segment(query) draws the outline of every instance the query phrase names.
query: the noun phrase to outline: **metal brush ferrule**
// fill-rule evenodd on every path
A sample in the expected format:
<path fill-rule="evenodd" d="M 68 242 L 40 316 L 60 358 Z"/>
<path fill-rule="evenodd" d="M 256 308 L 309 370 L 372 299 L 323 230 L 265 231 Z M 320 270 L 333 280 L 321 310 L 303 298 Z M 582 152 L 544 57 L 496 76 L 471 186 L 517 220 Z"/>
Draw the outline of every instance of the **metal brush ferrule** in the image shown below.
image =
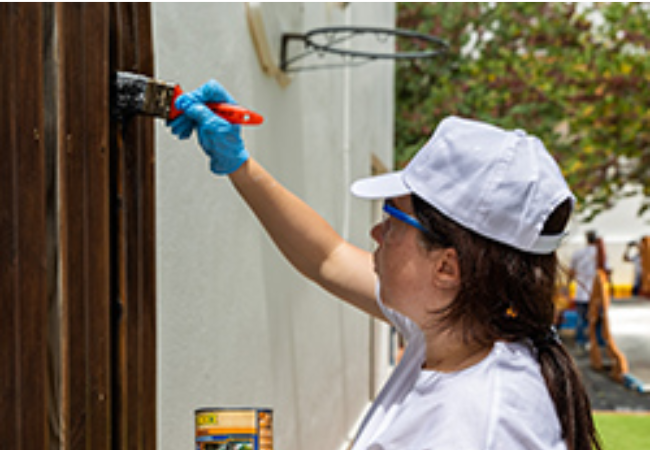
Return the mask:
<path fill-rule="evenodd" d="M 169 116 L 171 105 L 174 95 L 174 86 L 160 81 L 155 80 L 148 83 L 146 89 L 146 93 L 144 97 L 144 102 L 142 106 L 142 113 L 159 117 L 166 118 Z"/>

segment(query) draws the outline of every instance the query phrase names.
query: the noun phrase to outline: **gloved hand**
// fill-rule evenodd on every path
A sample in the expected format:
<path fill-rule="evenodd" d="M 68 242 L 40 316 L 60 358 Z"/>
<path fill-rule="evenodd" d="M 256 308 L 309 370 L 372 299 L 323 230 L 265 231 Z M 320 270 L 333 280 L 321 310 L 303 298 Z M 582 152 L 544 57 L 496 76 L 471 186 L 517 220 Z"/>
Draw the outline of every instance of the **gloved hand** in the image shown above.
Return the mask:
<path fill-rule="evenodd" d="M 230 174 L 239 168 L 249 157 L 240 134 L 240 125 L 230 123 L 212 112 L 204 103 L 212 102 L 236 104 L 234 100 L 226 90 L 213 79 L 194 91 L 181 95 L 176 101 L 175 106 L 185 113 L 170 123 L 172 133 L 182 139 L 188 139 L 196 127 L 200 145 L 211 160 L 210 165 L 212 172 L 219 175 Z"/>

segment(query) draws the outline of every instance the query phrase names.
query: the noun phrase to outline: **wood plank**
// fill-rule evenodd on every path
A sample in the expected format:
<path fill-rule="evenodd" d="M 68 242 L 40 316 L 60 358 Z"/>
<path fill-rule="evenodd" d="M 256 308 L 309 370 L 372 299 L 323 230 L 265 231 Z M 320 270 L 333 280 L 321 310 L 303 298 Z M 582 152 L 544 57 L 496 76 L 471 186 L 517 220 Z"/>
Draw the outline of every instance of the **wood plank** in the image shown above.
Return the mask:
<path fill-rule="evenodd" d="M 42 5 L 38 3 L 25 3 L 17 8 L 15 35 L 16 43 L 13 63 L 16 67 L 16 90 L 19 100 L 16 104 L 16 153 L 18 217 L 18 236 L 17 322 L 19 334 L 18 393 L 19 448 L 26 450 L 46 448 L 48 443 L 47 406 L 45 383 L 46 377 L 47 321 L 46 262 L 46 209 L 45 178 L 42 58 Z"/>
<path fill-rule="evenodd" d="M 112 403 L 112 421 L 114 446 L 121 449 L 125 448 L 126 436 L 124 398 L 125 400 L 123 372 L 122 368 L 125 364 L 125 353 L 124 342 L 122 338 L 124 319 L 122 300 L 123 287 L 125 283 L 124 274 L 118 263 L 125 244 L 123 237 L 121 221 L 122 197 L 122 184 L 120 178 L 122 172 L 120 150 L 122 146 L 119 123 L 111 118 L 110 125 L 110 177 L 111 247 L 111 328 L 112 332 L 111 339 Z M 122 25 L 120 18 L 121 3 L 112 1 L 109 5 L 110 14 L 109 19 L 109 73 L 113 72 L 118 69 L 116 63 L 121 57 L 121 47 L 117 43 L 117 36 L 121 35 Z"/>
<path fill-rule="evenodd" d="M 107 449 L 112 447 L 111 381 L 110 274 L 109 148 L 108 129 L 109 120 L 108 63 L 108 5 L 104 3 L 66 4 L 57 5 L 62 53 L 61 74 L 61 121 L 63 130 L 61 138 L 61 216 L 63 292 L 65 325 L 64 354 L 66 372 L 64 379 L 66 449 Z"/>
<path fill-rule="evenodd" d="M 114 146 L 115 194 L 119 199 L 115 222 L 116 260 L 116 283 L 123 308 L 123 314 L 119 326 L 118 344 L 120 365 L 117 382 L 120 393 L 120 430 L 121 447 L 130 449 L 155 448 L 156 393 L 155 388 L 155 232 L 154 215 L 155 201 L 154 192 L 153 119 L 144 117 L 136 117 L 122 124 L 114 124 L 112 142 Z M 145 4 L 120 3 L 111 5 L 111 64 L 113 69 L 127 70 L 151 75 L 153 68 L 153 53 L 151 39 L 150 5 Z"/>
<path fill-rule="evenodd" d="M 15 28 L 18 5 L 14 3 L 0 3 L 0 68 L 0 83 L 6 88 L 0 90 L 0 135 L 0 140 L 4 143 L 0 148 L 0 156 L 3 162 L 0 166 L 0 362 L 0 396 L 3 406 L 0 410 L 0 442 L 10 443 L 14 448 L 18 448 L 19 405 L 17 399 L 18 382 L 17 377 L 18 343 L 17 316 L 17 237 L 18 227 L 16 221 L 17 217 L 16 182 L 15 177 L 17 173 L 15 120 L 16 114 L 16 96 L 10 94 L 16 91 L 16 69 L 13 59 L 15 48 Z"/>
<path fill-rule="evenodd" d="M 126 288 L 127 308 L 130 319 L 127 324 L 126 331 L 127 338 L 133 345 L 127 346 L 131 351 L 128 357 L 128 370 L 133 381 L 129 386 L 128 394 L 129 412 L 129 448 L 138 449 L 144 448 L 143 443 L 145 438 L 144 425 L 146 419 L 143 399 L 146 388 L 146 381 L 143 375 L 146 350 L 144 346 L 144 284 L 143 273 L 145 262 L 143 258 L 144 232 L 143 216 L 145 207 L 143 195 L 143 158 L 146 151 L 143 141 L 147 132 L 147 125 L 153 121 L 145 117 L 138 117 L 131 120 L 124 132 L 124 170 L 125 204 L 128 209 L 126 216 L 126 234 L 128 243 L 125 262 L 127 284 Z M 141 40 L 139 23 L 142 19 L 137 3 L 130 3 L 126 9 L 123 18 L 126 24 L 124 37 L 128 39 L 128 43 L 124 42 L 126 59 L 137 68 L 138 73 L 148 74 L 143 57 L 146 53 L 146 49 Z"/>
<path fill-rule="evenodd" d="M 87 341 L 86 318 L 88 314 L 86 301 L 87 283 L 87 254 L 84 250 L 89 245 L 85 221 L 87 204 L 85 168 L 85 113 L 82 109 L 83 99 L 86 94 L 82 55 L 83 4 L 73 3 L 58 3 L 57 14 L 61 63 L 59 68 L 60 130 L 59 149 L 60 169 L 60 203 L 61 287 L 63 326 L 62 349 L 63 432 L 64 449 L 86 449 L 88 411 L 87 402 L 88 393 L 87 366 Z"/>
<path fill-rule="evenodd" d="M 138 351 L 137 331 L 134 327 L 138 320 L 137 297 L 131 293 L 137 284 L 137 274 L 131 267 L 137 267 L 136 240 L 133 235 L 133 217 L 137 217 L 137 211 L 133 206 L 133 198 L 128 194 L 132 191 L 131 184 L 131 176 L 133 164 L 129 150 L 132 138 L 130 133 L 134 124 L 134 120 L 118 124 L 114 142 L 117 146 L 112 150 L 116 152 L 115 167 L 115 184 L 116 194 L 120 199 L 119 208 L 116 212 L 116 239 L 118 243 L 115 264 L 119 277 L 118 291 L 123 310 L 119 327 L 118 343 L 119 355 L 118 381 L 120 392 L 120 401 L 121 449 L 138 449 L 137 439 L 138 383 L 137 369 L 138 359 L 134 356 Z M 117 69 L 137 70 L 132 32 L 132 4 L 120 3 L 114 8 L 115 19 L 119 32 L 112 36 L 111 45 L 115 50 L 117 60 L 113 62 Z"/>
<path fill-rule="evenodd" d="M 46 200 L 47 283 L 48 321 L 48 376 L 46 382 L 48 408 L 50 448 L 61 449 L 61 322 L 59 302 L 59 267 L 58 182 L 58 94 L 57 90 L 58 54 L 56 32 L 55 3 L 43 3 L 43 83 L 44 137 L 46 173 L 45 178 Z"/>
<path fill-rule="evenodd" d="M 155 234 L 156 230 L 155 221 L 155 165 L 154 120 L 142 120 L 138 155 L 141 157 L 139 182 L 142 194 L 141 215 L 141 234 L 142 243 L 140 257 L 142 264 L 141 320 L 140 324 L 142 349 L 141 354 L 141 377 L 142 383 L 140 427 L 142 431 L 142 449 L 154 449 L 156 445 L 156 421 L 151 419 L 156 417 L 156 369 L 157 365 L 156 354 L 156 299 Z M 137 29 L 139 48 L 140 67 L 143 73 L 154 76 L 154 57 L 151 24 L 151 3 L 136 3 L 137 13 Z"/>
<path fill-rule="evenodd" d="M 113 422 L 117 448 L 126 449 L 129 438 L 129 415 L 128 386 L 131 379 L 128 375 L 127 352 L 129 343 L 126 338 L 126 324 L 130 316 L 125 304 L 126 280 L 126 271 L 122 262 L 125 258 L 127 244 L 124 221 L 124 185 L 123 178 L 124 168 L 122 126 L 121 122 L 111 121 L 111 169 L 112 211 L 113 262 L 113 285 L 115 310 L 113 328 L 114 332 L 113 339 L 113 391 L 114 395 L 113 404 L 114 417 Z M 124 50 L 121 39 L 124 27 L 122 16 L 124 7 L 124 3 L 111 3 L 110 32 L 110 62 L 111 72 L 125 68 L 122 62 Z"/>
<path fill-rule="evenodd" d="M 108 3 L 85 3 L 83 13 L 84 59 L 83 70 L 86 76 L 85 85 L 86 94 L 83 106 L 86 117 L 85 140 L 86 168 L 88 199 L 86 223 L 88 240 L 88 292 L 86 300 L 88 311 L 87 323 L 88 333 L 88 371 L 90 420 L 88 434 L 91 440 L 87 448 L 95 450 L 109 449 L 111 445 L 110 376 L 110 239 L 109 186 L 109 129 L 108 16 Z"/>
<path fill-rule="evenodd" d="M 140 254 L 141 240 L 140 218 L 142 210 L 138 176 L 140 162 L 140 150 L 138 140 L 142 129 L 143 117 L 134 117 L 124 124 L 122 131 L 121 165 L 122 169 L 120 176 L 122 184 L 122 231 L 125 244 L 118 264 L 124 273 L 123 300 L 126 321 L 124 322 L 123 335 L 125 355 L 124 377 L 126 382 L 124 391 L 125 419 L 126 440 L 125 444 L 127 449 L 141 449 L 142 433 L 141 393 L 143 380 L 141 376 L 142 348 L 140 323 L 142 319 L 141 314 L 141 273 L 142 262 Z M 135 3 L 124 4 L 121 11 L 122 31 L 120 42 L 124 67 L 132 67 L 135 72 L 141 73 L 140 62 L 138 58 L 139 43 L 137 39 Z"/>

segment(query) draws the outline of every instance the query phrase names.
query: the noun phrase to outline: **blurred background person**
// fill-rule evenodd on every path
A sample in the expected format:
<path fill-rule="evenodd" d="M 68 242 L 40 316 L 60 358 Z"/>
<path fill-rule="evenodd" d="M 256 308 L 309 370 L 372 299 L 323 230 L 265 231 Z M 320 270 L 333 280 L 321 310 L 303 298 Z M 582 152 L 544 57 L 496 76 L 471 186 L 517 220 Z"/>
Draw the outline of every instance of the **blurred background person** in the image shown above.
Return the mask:
<path fill-rule="evenodd" d="M 576 309 L 577 317 L 575 341 L 578 347 L 584 350 L 588 341 L 585 331 L 588 326 L 588 312 L 593 282 L 596 275 L 598 262 L 597 234 L 593 229 L 586 233 L 587 245 L 572 254 L 569 272 L 569 284 L 575 280 L 575 293 L 574 300 Z"/>

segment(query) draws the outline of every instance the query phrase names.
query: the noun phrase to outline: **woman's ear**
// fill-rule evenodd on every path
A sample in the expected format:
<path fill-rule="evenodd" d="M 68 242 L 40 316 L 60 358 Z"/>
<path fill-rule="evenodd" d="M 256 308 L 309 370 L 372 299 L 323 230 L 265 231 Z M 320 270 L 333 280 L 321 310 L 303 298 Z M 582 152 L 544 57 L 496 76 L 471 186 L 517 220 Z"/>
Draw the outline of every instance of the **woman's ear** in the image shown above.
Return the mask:
<path fill-rule="evenodd" d="M 437 287 L 444 289 L 457 289 L 460 285 L 460 269 L 457 251 L 453 248 L 448 248 L 437 251 L 436 260 L 434 264 L 434 283 L 436 283 Z"/>

